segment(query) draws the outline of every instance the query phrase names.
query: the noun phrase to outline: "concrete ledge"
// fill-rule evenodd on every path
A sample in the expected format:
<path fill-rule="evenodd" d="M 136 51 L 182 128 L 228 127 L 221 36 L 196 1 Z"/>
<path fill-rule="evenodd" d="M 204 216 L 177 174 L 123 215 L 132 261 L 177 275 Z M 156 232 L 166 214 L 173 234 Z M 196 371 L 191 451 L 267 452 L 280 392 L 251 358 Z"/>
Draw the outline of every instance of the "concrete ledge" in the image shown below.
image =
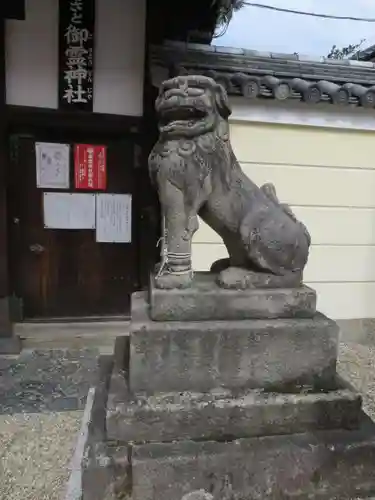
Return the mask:
<path fill-rule="evenodd" d="M 334 381 L 337 356 L 338 336 L 338 327 L 333 321 L 320 314 L 310 319 L 245 320 L 241 321 L 212 321 L 170 322 L 150 321 L 148 314 L 148 305 L 143 295 L 133 296 L 133 319 L 130 336 L 130 363 L 129 367 L 130 391 L 143 393 L 192 391 L 203 392 L 219 387 L 232 388 L 264 388 L 269 390 L 282 391 L 285 386 L 306 385 L 328 389 Z"/>
<path fill-rule="evenodd" d="M 123 443 L 115 443 L 107 440 L 105 421 L 108 388 L 113 367 L 113 356 L 102 356 L 100 364 L 99 382 L 96 388 L 89 421 L 88 434 L 82 464 L 82 500 L 98 500 L 122 498 L 118 496 L 119 492 L 123 494 L 129 491 L 131 478 L 128 446 Z"/>
<path fill-rule="evenodd" d="M 77 443 L 70 466 L 70 474 L 66 491 L 65 500 L 82 500 L 82 466 L 85 448 L 87 443 L 89 424 L 92 412 L 92 408 L 95 395 L 95 388 L 90 388 L 88 394 L 80 431 L 77 441 Z"/>
<path fill-rule="evenodd" d="M 70 466 L 71 473 L 67 485 L 64 500 L 101 500 L 118 498 L 117 491 L 128 491 L 127 483 L 130 479 L 128 454 L 128 447 L 107 442 L 105 428 L 105 410 L 109 380 L 113 364 L 112 356 L 102 356 L 99 365 L 99 382 L 95 388 L 90 388 L 75 451 Z"/>
<path fill-rule="evenodd" d="M 80 337 L 85 338 L 98 337 L 115 339 L 116 337 L 128 334 L 130 321 L 110 321 L 99 320 L 95 321 L 71 322 L 32 322 L 14 323 L 14 332 L 22 338 L 29 339 L 33 338 L 42 340 L 49 339 Z"/>
<path fill-rule="evenodd" d="M 48 349 L 71 348 L 86 348 L 90 347 L 97 348 L 103 353 L 113 353 L 115 339 L 122 336 L 128 336 L 130 321 L 107 321 L 100 320 L 96 321 L 74 322 L 32 322 L 16 323 L 13 330 L 19 335 L 22 340 L 22 346 L 26 349 Z"/>

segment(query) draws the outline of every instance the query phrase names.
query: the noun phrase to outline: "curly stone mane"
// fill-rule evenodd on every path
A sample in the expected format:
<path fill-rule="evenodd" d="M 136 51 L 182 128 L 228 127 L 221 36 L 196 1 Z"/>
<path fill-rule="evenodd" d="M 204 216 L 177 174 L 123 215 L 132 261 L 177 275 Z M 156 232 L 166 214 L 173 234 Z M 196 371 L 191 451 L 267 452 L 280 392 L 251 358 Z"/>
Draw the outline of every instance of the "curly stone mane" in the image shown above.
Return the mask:
<path fill-rule="evenodd" d="M 231 165 L 234 169 L 236 161 L 231 161 L 231 157 L 235 158 L 229 139 L 229 126 L 227 120 L 231 113 L 227 95 L 222 86 L 209 78 L 201 77 L 200 81 L 207 86 L 208 90 L 212 95 L 212 109 L 207 109 L 207 131 L 196 135 L 187 136 L 185 128 L 176 126 L 176 130 L 172 137 L 168 134 L 162 133 L 149 158 L 149 165 L 152 182 L 157 185 L 156 177 L 160 176 L 164 181 L 168 180 L 183 192 L 187 208 L 195 205 L 196 200 L 204 189 L 205 182 L 213 171 L 220 174 L 223 183 L 229 190 L 231 181 L 231 169 L 227 167 Z M 162 93 L 158 100 L 164 99 Z M 165 161 L 169 162 L 167 167 Z"/>

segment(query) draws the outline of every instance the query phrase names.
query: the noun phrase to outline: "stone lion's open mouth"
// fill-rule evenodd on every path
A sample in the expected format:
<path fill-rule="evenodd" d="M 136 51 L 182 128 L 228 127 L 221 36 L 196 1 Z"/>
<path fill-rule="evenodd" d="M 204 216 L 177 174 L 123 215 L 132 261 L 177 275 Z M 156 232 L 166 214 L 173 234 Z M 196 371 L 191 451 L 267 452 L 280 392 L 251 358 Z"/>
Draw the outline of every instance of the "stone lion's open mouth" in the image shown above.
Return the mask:
<path fill-rule="evenodd" d="M 160 124 L 163 126 L 170 125 L 174 123 L 183 122 L 190 122 L 194 123 L 197 121 L 204 119 L 207 115 L 204 111 L 193 107 L 182 107 L 176 107 L 166 108 L 160 111 Z"/>

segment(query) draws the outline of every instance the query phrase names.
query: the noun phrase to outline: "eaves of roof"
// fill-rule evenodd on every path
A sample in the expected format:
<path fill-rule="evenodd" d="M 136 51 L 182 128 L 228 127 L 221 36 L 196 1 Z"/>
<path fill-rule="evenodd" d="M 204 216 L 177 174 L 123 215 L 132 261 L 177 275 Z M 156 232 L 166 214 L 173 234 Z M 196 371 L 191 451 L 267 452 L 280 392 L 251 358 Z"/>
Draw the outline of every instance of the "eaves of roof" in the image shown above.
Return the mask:
<path fill-rule="evenodd" d="M 170 76 L 182 74 L 202 74 L 212 77 L 223 85 L 229 94 L 240 95 L 250 99 L 272 98 L 278 100 L 300 100 L 312 104 L 326 101 L 336 105 L 352 105 L 375 109 L 375 64 L 371 62 L 352 60 L 336 60 L 291 54 L 283 54 L 242 49 L 173 42 L 167 42 L 162 46 L 152 46 L 150 52 L 151 64 L 168 68 Z"/>
<path fill-rule="evenodd" d="M 364 49 L 358 51 L 350 57 L 351 60 L 366 61 L 370 61 L 374 59 L 375 57 L 375 45 L 372 45 Z"/>

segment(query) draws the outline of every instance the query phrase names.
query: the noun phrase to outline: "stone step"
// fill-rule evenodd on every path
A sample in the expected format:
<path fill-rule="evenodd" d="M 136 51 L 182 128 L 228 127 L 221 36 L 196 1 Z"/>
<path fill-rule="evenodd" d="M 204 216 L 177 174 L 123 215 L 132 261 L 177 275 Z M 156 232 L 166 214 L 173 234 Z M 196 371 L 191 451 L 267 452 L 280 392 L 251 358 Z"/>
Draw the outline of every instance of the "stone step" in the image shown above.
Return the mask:
<path fill-rule="evenodd" d="M 156 443 L 135 445 L 131 447 L 132 500 L 212 500 L 218 498 L 245 500 L 283 500 L 291 498 L 298 500 L 321 500 L 367 498 L 375 495 L 375 426 L 364 414 L 361 429 L 353 431 L 322 431 L 300 434 L 249 438 L 226 442 L 205 442 L 183 441 L 175 443 Z"/>
<path fill-rule="evenodd" d="M 220 440 L 267 435 L 298 433 L 326 429 L 352 429 L 358 427 L 362 401 L 360 396 L 345 382 L 338 378 L 336 391 L 312 393 L 289 393 L 281 394 L 250 390 L 242 391 L 217 390 L 206 393 L 194 393 L 190 392 L 161 394 L 134 398 L 128 395 L 124 373 L 116 370 L 112 375 L 108 398 L 106 424 L 108 439 L 112 441 L 137 443 L 144 442 L 169 442 L 183 440 Z"/>
<path fill-rule="evenodd" d="M 104 343 L 107 339 L 113 340 L 120 336 L 127 335 L 129 331 L 130 320 L 98 320 L 94 321 L 68 321 L 62 322 L 52 321 L 36 322 L 38 321 L 30 322 L 15 323 L 14 328 L 14 332 L 22 339 L 40 341 L 51 341 L 68 340 L 76 338 L 102 339 Z"/>
<path fill-rule="evenodd" d="M 305 286 L 298 288 L 280 289 L 258 289 L 236 290 L 220 288 L 215 281 L 215 275 L 211 273 L 199 272 L 194 275 L 193 285 L 185 289 L 164 290 L 156 288 L 154 280 L 151 275 L 150 296 L 150 318 L 155 321 L 191 321 L 234 320 L 274 318 L 312 317 L 316 311 L 316 292 L 312 289 Z"/>
<path fill-rule="evenodd" d="M 151 320 L 145 294 L 136 294 L 132 300 L 132 322 L 130 328 L 130 390 L 135 393 L 179 392 L 186 391 L 205 392 L 219 387 L 232 388 L 264 388 L 279 391 L 292 385 L 310 385 L 328 390 L 335 379 L 338 342 L 338 328 L 335 322 L 318 313 L 313 318 L 275 319 L 268 320 L 165 322 Z"/>
<path fill-rule="evenodd" d="M 14 331 L 22 339 L 22 349 L 48 349 L 71 348 L 97 348 L 103 353 L 113 353 L 114 344 L 117 337 L 128 336 L 130 321 L 124 320 L 107 320 L 99 319 L 95 321 L 67 321 L 63 322 L 51 321 L 40 322 L 38 321 L 18 323 L 14 324 Z"/>

